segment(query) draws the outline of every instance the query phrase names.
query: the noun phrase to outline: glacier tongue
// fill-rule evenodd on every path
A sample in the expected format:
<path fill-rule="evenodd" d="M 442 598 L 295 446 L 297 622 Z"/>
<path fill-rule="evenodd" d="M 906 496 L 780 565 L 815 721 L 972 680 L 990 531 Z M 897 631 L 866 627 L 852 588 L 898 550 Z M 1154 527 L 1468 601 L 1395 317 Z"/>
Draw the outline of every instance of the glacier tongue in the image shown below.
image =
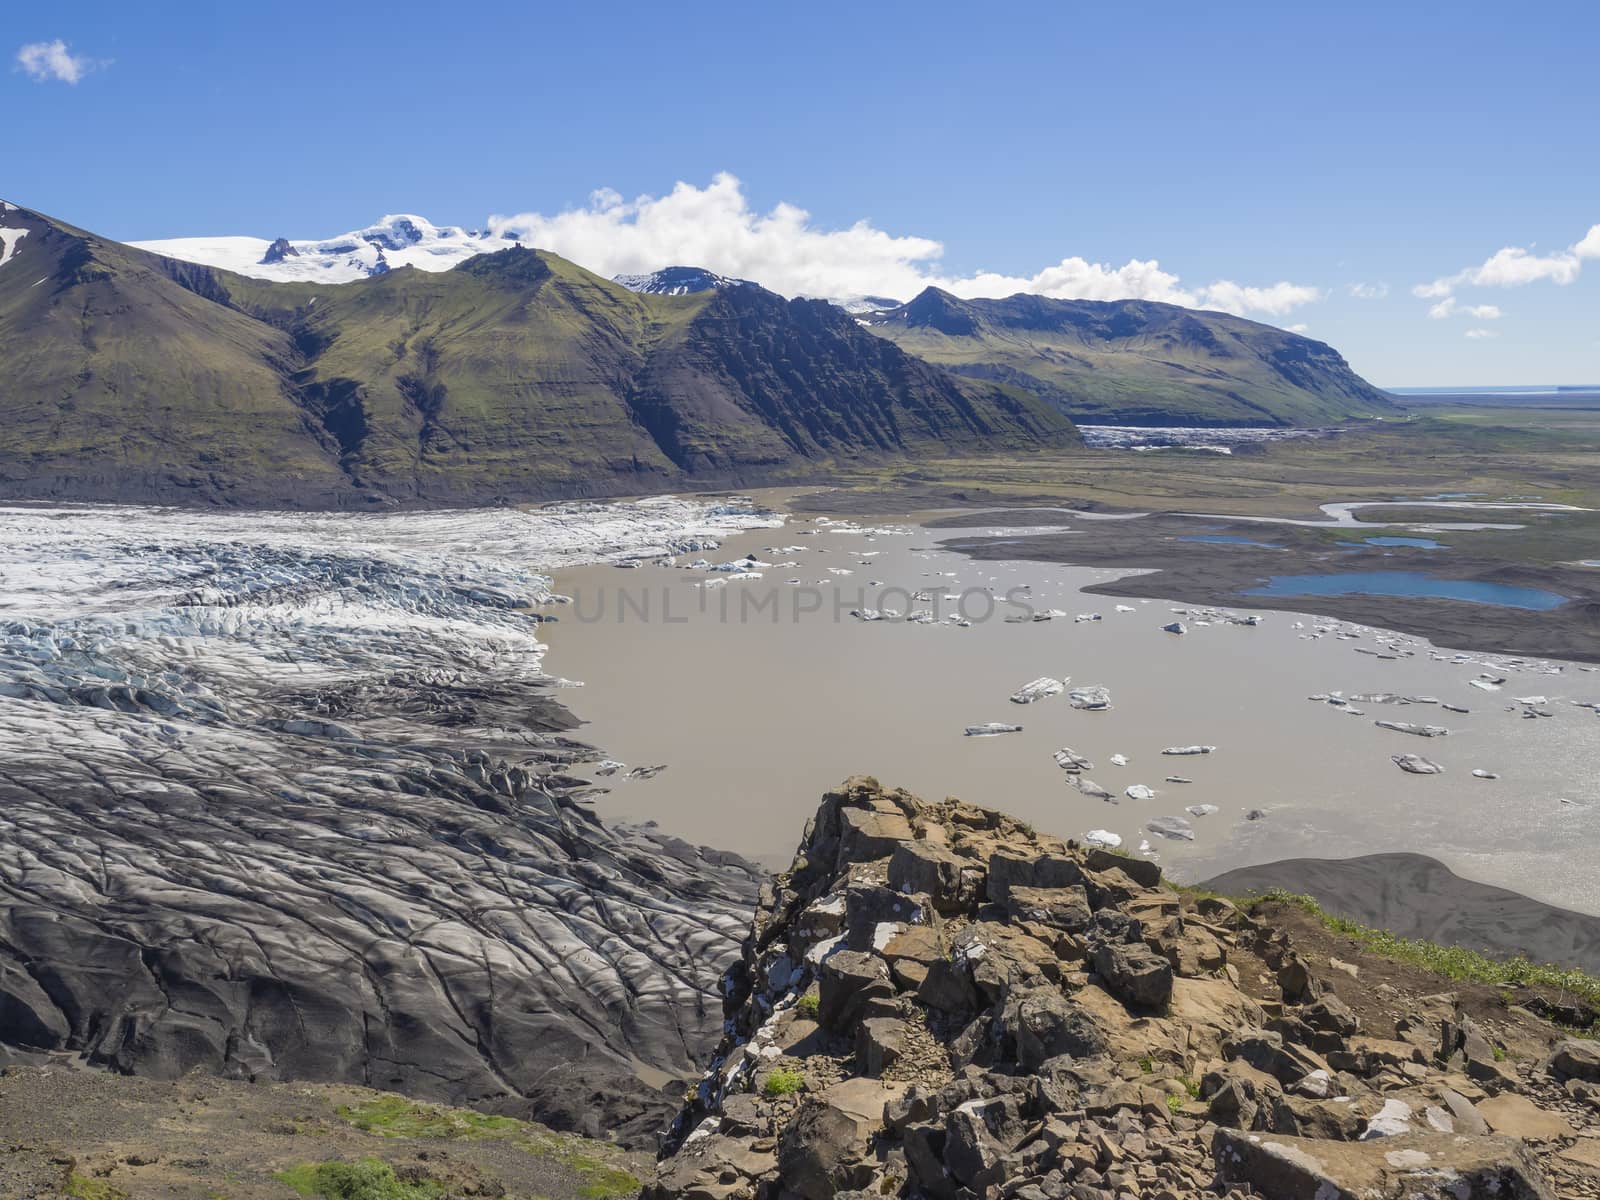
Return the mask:
<path fill-rule="evenodd" d="M 631 504 L 565 504 L 539 510 L 369 514 L 233 514 L 93 506 L 0 508 L 0 888 L 0 1006 L 14 1015 L 5 1034 L 35 1048 L 71 1050 L 120 1070 L 173 1076 L 189 1069 L 370 1083 L 444 1101 L 528 1096 L 533 1113 L 564 1123 L 581 1121 L 592 1089 L 623 1129 L 669 1109 L 640 1084 L 636 1066 L 682 1076 L 719 1033 L 715 982 L 745 932 L 758 872 L 643 829 L 605 826 L 583 807 L 569 766 L 601 755 L 563 735 L 575 722 L 554 699 L 532 608 L 552 598 L 545 570 L 557 564 L 708 547 L 737 530 L 782 524 L 750 506 L 662 498 Z M 583 1087 L 549 1072 L 552 1063 L 583 1061 Z"/>

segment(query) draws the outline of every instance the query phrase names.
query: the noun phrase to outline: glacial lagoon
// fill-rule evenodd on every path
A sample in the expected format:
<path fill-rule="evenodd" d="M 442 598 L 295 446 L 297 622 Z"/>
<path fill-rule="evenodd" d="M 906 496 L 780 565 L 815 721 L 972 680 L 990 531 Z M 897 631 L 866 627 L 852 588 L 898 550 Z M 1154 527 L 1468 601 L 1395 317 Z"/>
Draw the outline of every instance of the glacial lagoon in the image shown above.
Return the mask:
<path fill-rule="evenodd" d="M 1131 572 L 1027 562 L 976 562 L 938 545 L 942 536 L 907 517 L 878 519 L 868 528 L 800 516 L 780 528 L 735 535 L 704 559 L 721 571 L 646 562 L 628 570 L 596 565 L 557 572 L 555 588 L 573 598 L 539 634 L 549 646 L 546 668 L 577 684 L 559 695 L 586 724 L 574 733 L 630 767 L 665 765 L 653 778 L 600 777 L 596 808 L 603 816 L 659 823 L 668 832 L 784 865 L 818 795 L 855 772 L 929 796 L 952 795 L 998 807 L 1064 837 L 1106 830 L 1136 854 L 1144 844 L 1182 878 L 1295 856 L 1338 857 L 1397 849 L 1433 854 L 1463 874 L 1583 911 L 1600 911 L 1600 721 L 1600 675 L 1593 666 L 1438 650 L 1422 640 L 1291 611 L 1263 612 L 1254 626 L 1186 604 L 1082 594 L 1081 589 Z M 1061 693 L 1019 706 L 1008 698 L 1041 677 L 1110 689 L 1109 710 L 1075 709 Z M 1093 763 L 1085 772 L 1115 803 L 1075 790 L 1054 755 L 1066 747 Z M 1403 773 L 1393 756 L 1422 752 L 1446 767 L 1437 777 Z M 1149 826 L 1171 816 L 1188 822 L 1194 841 L 1160 838 Z M 1376 726 L 1378 720 L 1449 728 L 1448 736 L 1425 738 Z M 1021 732 L 969 738 L 966 727 L 1018 723 Z M 1163 749 L 1215 745 L 1207 756 L 1171 757 Z"/>

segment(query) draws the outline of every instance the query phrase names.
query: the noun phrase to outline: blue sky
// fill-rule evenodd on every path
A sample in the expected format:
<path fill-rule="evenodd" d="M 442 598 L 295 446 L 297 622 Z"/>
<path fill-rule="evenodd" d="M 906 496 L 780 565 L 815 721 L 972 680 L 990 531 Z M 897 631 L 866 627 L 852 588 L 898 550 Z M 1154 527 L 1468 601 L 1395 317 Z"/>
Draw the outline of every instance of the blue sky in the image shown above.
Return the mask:
<path fill-rule="evenodd" d="M 120 239 L 226 234 L 325 238 L 402 211 L 442 224 L 482 226 L 492 214 L 525 214 L 585 266 L 614 265 L 614 243 L 676 261 L 690 251 L 789 291 L 830 282 L 843 292 L 875 271 L 899 290 L 930 280 L 970 292 L 1024 287 L 1066 295 L 1136 294 L 1230 307 L 1331 342 L 1380 385 L 1600 382 L 1600 235 L 1584 240 L 1600 219 L 1600 7 L 1591 3 L 1316 5 L 819 3 L 797 8 L 707 3 L 481 8 L 396 1 L 379 4 L 67 4 L 12 13 L 1 190 L 6 198 Z M 665 197 L 682 181 L 675 205 L 632 205 L 636 197 Z"/>

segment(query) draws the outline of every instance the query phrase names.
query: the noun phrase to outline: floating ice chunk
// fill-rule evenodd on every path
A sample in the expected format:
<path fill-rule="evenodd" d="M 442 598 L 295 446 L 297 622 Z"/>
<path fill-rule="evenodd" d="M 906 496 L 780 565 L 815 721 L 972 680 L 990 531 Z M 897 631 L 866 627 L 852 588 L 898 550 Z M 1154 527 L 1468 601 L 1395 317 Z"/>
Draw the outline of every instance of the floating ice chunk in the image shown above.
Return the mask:
<path fill-rule="evenodd" d="M 1083 841 L 1088 845 L 1101 848 L 1114 849 L 1122 846 L 1122 838 L 1117 834 L 1107 830 L 1099 829 L 1093 829 L 1083 835 Z"/>
<path fill-rule="evenodd" d="M 1112 707 L 1109 689 L 1103 686 L 1093 685 L 1073 688 L 1067 694 L 1068 703 L 1075 709 L 1094 711 L 1109 711 Z"/>
<path fill-rule="evenodd" d="M 1147 823 L 1146 830 L 1151 833 L 1164 838 L 1175 840 L 1193 841 L 1195 837 L 1193 828 L 1187 819 L 1176 816 L 1162 816 L 1154 818 Z"/>
<path fill-rule="evenodd" d="M 1093 768 L 1093 763 L 1085 756 L 1069 748 L 1063 748 L 1054 752 L 1053 757 L 1058 766 L 1067 771 L 1076 773 Z"/>
<path fill-rule="evenodd" d="M 1473 777 L 1485 780 L 1496 780 L 1501 777 L 1497 774 L 1484 769 L 1474 769 L 1471 773 Z"/>
<path fill-rule="evenodd" d="M 1411 774 L 1430 775 L 1442 773 L 1444 769 L 1441 765 L 1422 756 L 1410 754 L 1392 756 L 1392 760 L 1401 770 Z"/>
<path fill-rule="evenodd" d="M 1119 604 L 1115 606 L 1115 611 L 1119 613 L 1132 613 L 1137 611 L 1135 607 L 1127 605 Z"/>
<path fill-rule="evenodd" d="M 1021 725 L 998 722 L 989 722 L 983 724 L 968 726 L 964 732 L 965 736 L 981 737 L 1020 732 L 1024 729 Z"/>
<path fill-rule="evenodd" d="M 1376 720 L 1375 726 L 1392 731 L 1430 738 L 1446 736 L 1451 732 L 1446 728 L 1438 726 L 1383 720 Z"/>
<path fill-rule="evenodd" d="M 1169 775 L 1164 780 L 1169 783 L 1186 784 L 1194 783 L 1191 778 L 1175 775 Z"/>
<path fill-rule="evenodd" d="M 1188 746 L 1175 746 L 1164 748 L 1160 753 L 1170 756 L 1187 756 L 1208 755 L 1216 751 L 1218 747 L 1211 745 L 1192 745 Z"/>
<path fill-rule="evenodd" d="M 1178 635 L 1187 634 L 1187 627 L 1180 621 L 1174 621 L 1162 626 L 1162 631 Z"/>
<path fill-rule="evenodd" d="M 1062 693 L 1066 686 L 1065 681 L 1047 677 L 1040 677 L 1026 684 L 1010 696 L 1011 702 L 1018 704 L 1027 704 Z"/>
<path fill-rule="evenodd" d="M 666 764 L 638 767 L 627 772 L 624 778 L 628 780 L 644 780 L 652 778 L 666 769 Z"/>
<path fill-rule="evenodd" d="M 626 764 L 616 760 L 604 759 L 595 767 L 595 776 L 606 777 L 614 775 L 621 771 L 626 769 Z"/>
<path fill-rule="evenodd" d="M 1116 799 L 1114 793 L 1090 779 L 1080 774 L 1069 776 L 1068 782 L 1082 794 L 1089 797 L 1115 803 Z"/>
<path fill-rule="evenodd" d="M 1124 794 L 1131 799 L 1140 801 L 1154 799 L 1156 795 L 1155 790 L 1143 784 L 1134 784 L 1127 787 Z"/>
<path fill-rule="evenodd" d="M 1186 807 L 1186 811 L 1193 816 L 1198 817 L 1203 817 L 1215 814 L 1220 811 L 1218 806 L 1210 804 L 1198 804 Z"/>

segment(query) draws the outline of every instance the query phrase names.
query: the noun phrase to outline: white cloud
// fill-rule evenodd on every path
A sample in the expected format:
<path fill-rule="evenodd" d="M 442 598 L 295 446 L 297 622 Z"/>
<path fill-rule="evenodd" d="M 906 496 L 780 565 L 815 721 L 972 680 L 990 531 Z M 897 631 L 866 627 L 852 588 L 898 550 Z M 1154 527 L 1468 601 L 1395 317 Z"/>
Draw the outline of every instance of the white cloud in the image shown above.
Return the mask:
<path fill-rule="evenodd" d="M 964 297 L 993 297 L 1028 292 L 1054 297 L 1097 300 L 1142 299 L 1242 313 L 1278 315 L 1321 298 L 1320 289 L 1282 281 L 1259 287 L 1226 280 L 1189 288 L 1156 260 L 1131 259 L 1120 266 L 1069 256 L 1028 276 L 981 271 L 959 277 L 940 272 L 944 246 L 934 239 L 888 233 L 863 220 L 843 229 L 820 229 L 805 210 L 784 202 L 763 213 L 751 208 L 737 177 L 721 172 L 704 188 L 680 181 L 667 195 L 626 200 L 610 188 L 594 192 L 587 206 L 554 214 L 526 213 L 490 218 L 490 229 L 554 251 L 604 275 L 650 272 L 669 265 L 701 266 L 722 274 L 751 279 L 779 293 L 840 298 L 867 294 L 909 299 L 930 284 Z"/>
<path fill-rule="evenodd" d="M 1425 299 L 1438 299 L 1451 296 L 1458 287 L 1465 285 L 1488 287 L 1515 287 L 1546 280 L 1564 286 L 1573 283 L 1580 275 L 1583 259 L 1600 257 L 1600 224 L 1591 227 L 1585 236 L 1570 248 L 1545 255 L 1536 254 L 1532 249 L 1516 246 L 1503 247 L 1479 265 L 1412 287 L 1413 295 Z"/>
<path fill-rule="evenodd" d="M 1484 328 L 1473 328 L 1465 331 L 1465 337 L 1469 339 L 1485 339 L 1497 336 L 1495 331 Z"/>
<path fill-rule="evenodd" d="M 1304 323 L 1297 323 L 1287 326 L 1287 331 L 1298 334 L 1305 334 L 1309 332 L 1309 326 Z"/>
<path fill-rule="evenodd" d="M 25 44 L 17 52 L 15 60 L 21 70 L 36 82 L 60 81 L 73 86 L 86 75 L 103 64 L 85 56 L 72 54 L 64 40 L 56 39 L 51 41 Z"/>
<path fill-rule="evenodd" d="M 1386 298 L 1390 289 L 1388 282 L 1380 282 L 1371 284 L 1359 282 L 1347 285 L 1347 291 L 1353 298 L 1365 300 L 1376 300 Z"/>
<path fill-rule="evenodd" d="M 1490 304 L 1461 306 L 1452 295 L 1447 297 L 1430 307 L 1428 314 L 1431 319 L 1443 319 L 1459 314 L 1482 320 L 1497 320 L 1504 314 L 1498 306 Z"/>

